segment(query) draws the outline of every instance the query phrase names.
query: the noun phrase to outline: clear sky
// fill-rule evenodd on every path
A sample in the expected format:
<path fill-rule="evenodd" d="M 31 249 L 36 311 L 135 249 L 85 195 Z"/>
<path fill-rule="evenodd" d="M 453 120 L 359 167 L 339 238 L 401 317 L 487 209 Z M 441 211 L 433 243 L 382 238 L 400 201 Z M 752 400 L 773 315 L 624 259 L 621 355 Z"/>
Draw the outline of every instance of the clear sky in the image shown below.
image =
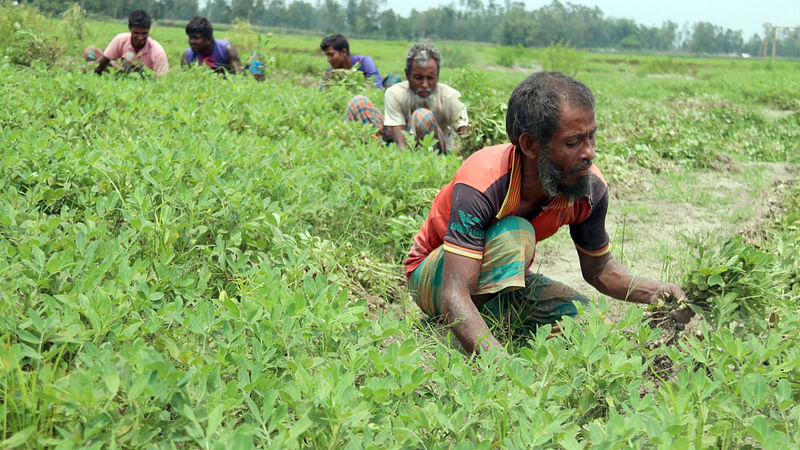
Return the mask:
<path fill-rule="evenodd" d="M 670 19 L 681 27 L 685 24 L 691 24 L 702 21 L 733 30 L 742 30 L 746 42 L 754 32 L 763 36 L 763 24 L 767 22 L 778 26 L 800 26 L 800 0 L 560 0 L 564 4 L 571 3 L 600 8 L 606 17 L 625 18 L 633 19 L 636 23 L 649 26 L 658 26 Z M 458 7 L 460 0 L 386 0 L 384 8 L 389 8 L 407 18 L 412 8 L 422 11 L 435 7 L 452 4 Z M 551 0 L 524 0 L 527 10 L 534 10 L 551 3 Z M 505 6 L 505 0 L 495 0 L 496 5 Z M 487 4 L 489 0 L 482 0 L 483 4 Z"/>

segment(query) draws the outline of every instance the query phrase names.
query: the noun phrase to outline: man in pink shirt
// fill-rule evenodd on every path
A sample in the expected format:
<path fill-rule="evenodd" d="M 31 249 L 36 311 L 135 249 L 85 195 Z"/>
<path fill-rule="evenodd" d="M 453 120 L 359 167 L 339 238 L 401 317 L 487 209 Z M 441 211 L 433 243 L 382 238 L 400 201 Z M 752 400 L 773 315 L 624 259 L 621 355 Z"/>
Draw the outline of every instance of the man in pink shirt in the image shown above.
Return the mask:
<path fill-rule="evenodd" d="M 142 64 L 155 72 L 156 77 L 166 74 L 169 69 L 167 57 L 163 47 L 156 41 L 149 37 L 151 22 L 150 16 L 144 10 L 137 10 L 130 13 L 128 25 L 130 32 L 118 34 L 113 39 L 104 52 L 100 52 L 96 47 L 90 46 L 83 52 L 87 61 L 97 60 L 97 65 L 94 71 L 100 76 L 110 64 L 125 72 L 142 72 Z M 113 64 L 112 60 L 120 59 L 119 63 Z"/>

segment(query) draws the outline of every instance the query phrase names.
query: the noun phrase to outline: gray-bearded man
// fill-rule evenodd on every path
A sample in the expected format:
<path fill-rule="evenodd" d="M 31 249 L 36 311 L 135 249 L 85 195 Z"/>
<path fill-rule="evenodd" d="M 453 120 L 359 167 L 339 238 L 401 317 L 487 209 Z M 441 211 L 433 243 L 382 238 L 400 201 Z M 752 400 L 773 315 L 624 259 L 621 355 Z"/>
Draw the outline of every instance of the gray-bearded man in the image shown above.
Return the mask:
<path fill-rule="evenodd" d="M 693 312 L 681 302 L 686 296 L 679 286 L 633 275 L 612 256 L 605 222 L 608 203 L 608 188 L 600 171 L 594 166 L 596 125 L 594 96 L 586 85 L 559 72 L 539 72 L 519 84 L 510 96 L 506 120 L 509 143 L 485 148 L 471 155 L 434 199 L 428 216 L 415 238 L 405 264 L 405 271 L 412 296 L 421 309 L 431 316 L 442 316 L 467 351 L 476 352 L 500 346 L 479 312 L 479 307 L 496 316 L 509 309 L 528 310 L 524 324 L 531 329 L 549 323 L 556 331 L 563 316 L 575 317 L 579 313 L 574 303 L 591 304 L 587 298 L 570 287 L 531 270 L 537 242 L 552 236 L 562 226 L 569 226 L 570 235 L 576 247 L 581 271 L 585 280 L 603 294 L 630 302 L 650 304 L 665 300 L 681 306 L 674 309 L 673 320 L 686 323 Z"/>
<path fill-rule="evenodd" d="M 453 130 L 459 134 L 465 133 L 469 124 L 466 108 L 459 100 L 461 94 L 456 90 L 438 81 L 441 62 L 441 53 L 432 44 L 416 44 L 407 53 L 405 70 L 407 81 L 396 84 L 385 91 L 385 117 L 369 99 L 362 95 L 355 96 L 348 104 L 346 120 L 371 124 L 379 130 L 377 134 L 388 142 L 395 142 L 401 150 L 408 146 L 403 130 L 413 134 L 419 140 L 432 133 L 437 140 L 436 147 L 443 155 L 452 150 L 455 141 Z"/>

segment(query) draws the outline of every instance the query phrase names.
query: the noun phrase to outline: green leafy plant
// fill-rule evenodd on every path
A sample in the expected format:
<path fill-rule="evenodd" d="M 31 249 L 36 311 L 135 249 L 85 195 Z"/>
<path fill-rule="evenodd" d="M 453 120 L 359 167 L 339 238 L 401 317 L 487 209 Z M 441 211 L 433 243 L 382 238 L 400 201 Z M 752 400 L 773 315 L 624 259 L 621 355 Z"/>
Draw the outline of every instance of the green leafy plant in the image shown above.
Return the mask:
<path fill-rule="evenodd" d="M 79 3 L 74 3 L 62 13 L 63 24 L 67 35 L 74 39 L 80 41 L 83 39 L 86 32 L 86 12 Z"/>
<path fill-rule="evenodd" d="M 505 129 L 505 115 L 507 108 L 507 103 L 498 99 L 489 86 L 487 78 L 482 72 L 470 69 L 462 69 L 454 73 L 449 81 L 455 88 L 464 94 L 462 100 L 466 106 L 470 120 L 470 125 L 468 131 L 460 141 L 459 154 L 465 157 L 486 146 L 500 143 L 507 140 Z"/>
<path fill-rule="evenodd" d="M 319 74 L 327 67 L 317 48 L 319 36 L 275 35 L 268 42 L 287 70 L 269 70 L 267 84 L 244 77 L 219 78 L 208 71 L 177 71 L 157 80 L 89 76 L 40 64 L 0 64 L 0 165 L 0 447 L 407 448 L 647 448 L 798 447 L 798 373 L 798 187 L 790 186 L 759 242 L 706 238 L 668 244 L 690 255 L 683 279 L 689 292 L 709 305 L 694 331 L 676 336 L 675 345 L 659 346 L 665 330 L 651 328 L 638 306 L 620 309 L 596 295 L 576 320 L 563 319 L 559 336 L 549 324 L 527 334 L 517 321 L 493 324 L 507 351 L 465 356 L 447 329 L 434 320 L 420 319 L 406 295 L 402 265 L 411 242 L 438 191 L 457 171 L 461 160 L 427 151 L 400 152 L 372 137 L 375 129 L 343 121 L 344 106 L 353 93 L 343 85 L 319 90 Z M 794 62 L 777 60 L 770 73 L 726 60 L 676 60 L 698 64 L 703 84 L 676 77 L 637 77 L 623 69 L 633 58 L 601 55 L 587 67 L 586 79 L 598 97 L 598 164 L 607 176 L 615 204 L 677 209 L 686 204 L 708 202 L 693 181 L 708 174 L 707 153 L 726 153 L 736 163 L 787 168 L 800 161 L 796 151 L 797 116 L 761 117 L 765 105 L 789 107 L 798 75 Z M 481 146 L 504 141 L 501 107 L 524 74 L 510 71 L 446 71 L 443 78 L 463 94 Z M 172 57 L 186 46 L 182 28 L 154 29 Z M 53 22 L 32 14 L 20 27 L 47 36 Z M 405 43 L 376 43 L 388 59 L 403 59 Z M 90 29 L 109 37 L 124 24 L 92 22 Z M 488 46 L 473 51 L 488 61 L 495 50 Z M 25 5 L 11 11 L 15 17 L 34 11 Z M 626 236 L 625 256 L 635 253 Z M 13 36 L 13 21 L 0 35 Z M 546 257 L 550 240 L 536 251 Z"/>
<path fill-rule="evenodd" d="M 446 43 L 448 44 L 440 44 L 438 47 L 442 56 L 442 67 L 449 68 L 464 68 L 475 64 L 475 54 L 468 46 Z"/>
<path fill-rule="evenodd" d="M 562 39 L 557 42 L 551 42 L 550 46 L 544 50 L 542 63 L 542 67 L 546 70 L 559 71 L 571 76 L 576 76 L 582 69 L 585 53 L 571 46 L 569 42 Z"/>
<path fill-rule="evenodd" d="M 508 67 L 513 67 L 516 61 L 519 52 L 522 46 L 513 47 L 499 46 L 496 49 L 496 63 L 501 66 Z"/>
<path fill-rule="evenodd" d="M 650 74 L 672 74 L 693 76 L 696 75 L 697 70 L 695 65 L 679 62 L 672 58 L 658 58 L 648 60 L 639 65 L 636 72 L 639 76 Z"/>
<path fill-rule="evenodd" d="M 35 62 L 41 62 L 48 65 L 54 64 L 61 53 L 61 47 L 54 38 L 47 36 L 43 33 L 23 28 L 19 23 L 14 23 L 14 39 L 6 50 L 5 54 L 12 63 L 25 66 L 30 65 Z"/>
<path fill-rule="evenodd" d="M 724 242 L 716 249 L 697 243 L 698 254 L 693 267 L 689 268 L 684 276 L 684 287 L 691 304 L 695 306 L 705 314 L 716 327 L 725 327 L 729 325 L 747 329 L 763 329 L 768 321 L 770 308 L 780 297 L 774 289 L 775 283 L 782 283 L 780 271 L 776 271 L 774 255 L 759 250 L 753 246 L 744 244 L 741 237 L 735 237 Z"/>

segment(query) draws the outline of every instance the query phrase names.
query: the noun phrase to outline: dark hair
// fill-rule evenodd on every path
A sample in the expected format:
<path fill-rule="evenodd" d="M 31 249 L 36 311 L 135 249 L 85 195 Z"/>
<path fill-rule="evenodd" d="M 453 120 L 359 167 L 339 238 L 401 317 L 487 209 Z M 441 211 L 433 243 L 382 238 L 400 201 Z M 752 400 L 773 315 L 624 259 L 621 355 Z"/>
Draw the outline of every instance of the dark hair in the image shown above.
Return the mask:
<path fill-rule="evenodd" d="M 555 132 L 559 126 L 559 112 L 562 104 L 594 108 L 595 99 L 591 91 L 586 85 L 571 77 L 559 72 L 539 72 L 527 78 L 514 89 L 509 100 L 506 118 L 506 131 L 511 143 L 517 145 L 522 132 L 526 132 L 535 137 L 540 144 L 549 144 Z"/>
<path fill-rule="evenodd" d="M 329 36 L 322 39 L 320 46 L 320 48 L 323 52 L 327 50 L 327 48 L 332 46 L 335 51 L 347 50 L 347 53 L 350 54 L 349 44 L 345 36 L 341 34 L 337 34 Z"/>
<path fill-rule="evenodd" d="M 129 14 L 128 25 L 129 29 L 134 28 L 132 27 L 151 29 L 151 19 L 149 15 L 143 10 L 134 10 Z"/>
<path fill-rule="evenodd" d="M 405 70 L 408 77 L 410 74 L 413 61 L 416 61 L 419 66 L 424 66 L 430 59 L 434 59 L 437 65 L 437 75 L 439 74 L 439 70 L 441 66 L 441 54 L 434 45 L 426 43 L 419 44 L 416 44 L 409 49 L 406 56 L 406 65 Z"/>
<path fill-rule="evenodd" d="M 190 36 L 196 34 L 200 34 L 204 38 L 209 39 L 213 39 L 213 29 L 211 24 L 205 17 L 194 16 L 187 24 L 185 30 L 187 35 Z"/>

